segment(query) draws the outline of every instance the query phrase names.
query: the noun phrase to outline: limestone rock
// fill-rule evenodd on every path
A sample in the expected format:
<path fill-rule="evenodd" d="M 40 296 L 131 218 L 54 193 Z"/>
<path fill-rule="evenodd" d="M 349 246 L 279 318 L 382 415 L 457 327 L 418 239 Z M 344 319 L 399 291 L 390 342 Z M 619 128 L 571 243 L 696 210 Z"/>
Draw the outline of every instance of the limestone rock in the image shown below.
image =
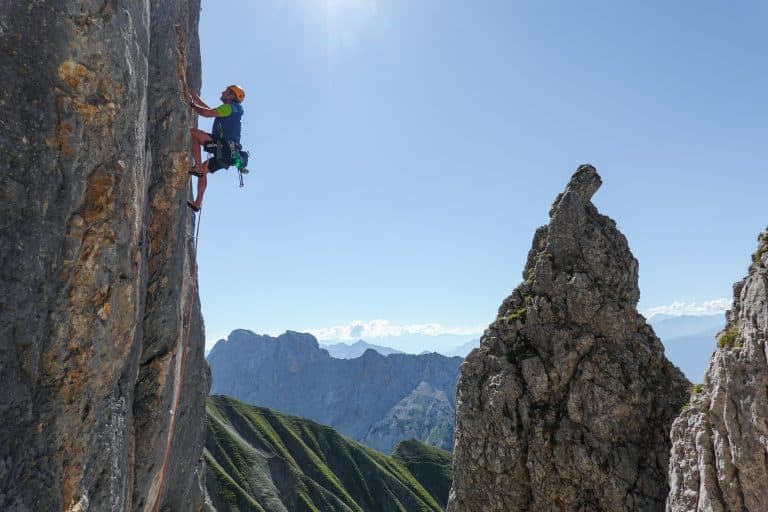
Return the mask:
<path fill-rule="evenodd" d="M 448 506 L 449 512 L 564 511 L 602 511 L 609 512 L 663 510 L 667 489 L 666 478 L 669 449 L 668 431 L 687 396 L 688 383 L 679 370 L 666 360 L 661 343 L 636 309 L 639 293 L 637 282 L 638 264 L 612 219 L 599 214 L 590 200 L 602 182 L 592 165 L 578 168 L 564 192 L 558 196 L 550 212 L 550 223 L 536 231 L 523 274 L 524 282 L 501 304 L 497 319 L 486 329 L 479 346 L 463 362 L 458 386 L 454 454 L 454 480 Z"/>
<path fill-rule="evenodd" d="M 394 405 L 381 421 L 374 424 L 364 436 L 363 443 L 369 446 L 375 447 L 387 453 L 403 440 L 416 439 L 422 440 L 427 444 L 449 451 L 453 449 L 452 436 L 455 413 L 452 396 L 450 400 L 444 391 L 434 388 L 422 380 L 411 393 Z"/>
<path fill-rule="evenodd" d="M 768 229 L 759 236 L 759 244 L 746 278 L 734 286 L 733 308 L 726 314 L 726 327 L 718 335 L 717 349 L 710 360 L 703 383 L 694 387 L 689 404 L 674 422 L 671 435 L 673 443 L 669 471 L 670 491 L 667 506 L 668 512 L 709 511 L 715 512 L 736 511 L 754 512 L 766 510 L 768 501 L 768 362 Z"/>
<path fill-rule="evenodd" d="M 204 404 L 209 378 L 203 355 L 204 341 L 192 250 L 193 218 L 187 210 L 188 129 L 195 119 L 180 101 L 180 69 L 185 71 L 192 87 L 200 88 L 200 65 L 197 33 L 199 1 L 8 1 L 0 12 L 0 68 L 6 71 L 0 93 L 0 288 L 0 381 L 4 386 L 0 410 L 0 511 L 111 511 L 160 509 L 198 510 L 202 502 Z M 172 417 L 175 433 L 168 445 Z M 183 383 L 180 376 L 183 359 L 186 370 Z"/>

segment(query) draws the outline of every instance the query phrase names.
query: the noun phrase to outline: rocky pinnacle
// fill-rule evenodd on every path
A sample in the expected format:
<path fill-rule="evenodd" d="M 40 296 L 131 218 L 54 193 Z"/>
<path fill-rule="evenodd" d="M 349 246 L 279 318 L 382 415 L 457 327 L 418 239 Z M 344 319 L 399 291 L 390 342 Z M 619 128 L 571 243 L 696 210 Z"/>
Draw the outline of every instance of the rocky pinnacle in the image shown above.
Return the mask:
<path fill-rule="evenodd" d="M 671 435 L 673 444 L 669 472 L 670 492 L 667 505 L 668 512 L 708 511 L 715 512 L 737 511 L 754 512 L 768 510 L 768 355 L 768 229 L 758 236 L 758 248 L 744 280 L 733 285 L 733 307 L 726 315 L 726 327 L 717 336 L 717 348 L 708 365 L 704 383 L 694 386 L 689 405 L 674 423 Z"/>
<path fill-rule="evenodd" d="M 602 183 L 594 167 L 582 164 L 552 206 L 549 225 L 537 229 L 523 274 L 523 281 L 501 305 L 497 318 L 486 330 L 479 346 L 463 363 L 457 390 L 457 415 L 454 451 L 454 480 L 448 507 L 448 512 L 557 511 L 662 511 L 668 490 L 666 480 L 670 444 L 667 433 L 687 396 L 689 382 L 665 357 L 661 343 L 635 307 L 639 299 L 638 264 L 614 221 L 598 212 L 590 200 Z"/>

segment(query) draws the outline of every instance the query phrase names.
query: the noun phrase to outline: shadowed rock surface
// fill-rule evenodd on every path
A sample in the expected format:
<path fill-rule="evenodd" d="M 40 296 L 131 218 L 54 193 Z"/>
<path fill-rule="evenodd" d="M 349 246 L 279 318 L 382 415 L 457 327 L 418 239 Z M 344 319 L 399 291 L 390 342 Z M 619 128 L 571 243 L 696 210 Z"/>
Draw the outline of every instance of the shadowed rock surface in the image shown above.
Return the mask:
<path fill-rule="evenodd" d="M 213 372 L 211 393 L 231 396 L 254 405 L 264 406 L 324 423 L 351 437 L 385 453 L 390 453 L 398 441 L 413 437 L 445 449 L 451 449 L 455 413 L 453 399 L 461 359 L 447 357 L 434 353 L 422 355 L 398 354 L 382 355 L 370 349 L 356 359 L 335 359 L 322 349 L 312 335 L 289 331 L 277 337 L 261 336 L 245 330 L 236 330 L 215 345 L 207 358 Z"/>
<path fill-rule="evenodd" d="M 199 510 L 202 500 L 204 401 L 209 382 L 199 301 L 192 277 L 194 270 L 191 240 L 194 219 L 187 210 L 188 129 L 195 120 L 180 101 L 180 69 L 185 69 L 192 88 L 199 88 L 198 1 L 9 1 L 0 9 L 0 67 L 7 71 L 0 92 L 0 299 L 0 425 L 0 511 L 46 511 Z M 176 392 L 181 396 L 163 486 L 161 478 Z M 184 342 L 189 341 L 183 387 L 179 376 Z M 179 67 L 181 53 L 190 59 Z"/>
<path fill-rule="evenodd" d="M 668 489 L 666 481 L 670 443 L 667 436 L 672 422 L 687 398 L 688 383 L 679 370 L 666 360 L 661 343 L 636 309 L 639 296 L 636 261 L 614 221 L 598 213 L 590 199 L 602 183 L 593 166 L 580 166 L 550 211 L 550 224 L 537 230 L 523 274 L 524 282 L 501 304 L 496 321 L 484 332 L 479 349 L 473 350 L 462 365 L 458 387 L 454 458 L 454 480 L 447 510 L 452 512 L 535 511 L 642 511 L 663 510 Z"/>
<path fill-rule="evenodd" d="M 669 512 L 707 511 L 718 512 L 735 511 L 762 512 L 768 507 L 768 372 L 768 230 L 761 233 L 746 279 L 734 285 L 733 309 L 726 313 L 726 327 L 718 336 L 717 349 L 710 360 L 703 385 L 694 387 L 689 405 L 674 422 L 671 435 L 673 444 L 669 472 L 670 490 L 667 508 Z"/>

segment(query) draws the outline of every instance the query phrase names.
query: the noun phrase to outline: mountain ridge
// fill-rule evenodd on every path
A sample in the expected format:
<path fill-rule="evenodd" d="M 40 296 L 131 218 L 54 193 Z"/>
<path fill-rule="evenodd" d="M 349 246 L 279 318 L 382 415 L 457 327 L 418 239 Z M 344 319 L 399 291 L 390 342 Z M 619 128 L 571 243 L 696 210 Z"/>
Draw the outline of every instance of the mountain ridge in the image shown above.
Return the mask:
<path fill-rule="evenodd" d="M 403 432 L 408 436 L 430 441 L 445 449 L 452 448 L 452 428 L 455 411 L 453 400 L 461 358 L 450 358 L 437 354 L 422 355 L 394 354 L 384 356 L 370 349 L 356 359 L 337 359 L 330 356 L 311 334 L 289 331 L 275 338 L 235 329 L 225 341 L 217 343 L 207 358 L 213 372 L 211 393 L 228 395 L 251 404 L 267 407 L 324 423 L 361 442 L 368 442 L 375 448 L 389 454 L 397 440 L 385 432 Z M 432 412 L 417 419 L 414 412 L 418 409 Z M 379 424 L 376 435 L 368 436 L 373 426 Z M 413 394 L 423 382 L 429 387 Z"/>
<path fill-rule="evenodd" d="M 320 347 L 328 351 L 331 356 L 338 359 L 351 359 L 359 357 L 368 349 L 374 350 L 384 356 L 395 353 L 403 353 L 405 352 L 389 347 L 380 345 L 372 344 L 360 339 L 354 343 L 348 344 L 343 342 L 328 344 L 320 344 Z"/>

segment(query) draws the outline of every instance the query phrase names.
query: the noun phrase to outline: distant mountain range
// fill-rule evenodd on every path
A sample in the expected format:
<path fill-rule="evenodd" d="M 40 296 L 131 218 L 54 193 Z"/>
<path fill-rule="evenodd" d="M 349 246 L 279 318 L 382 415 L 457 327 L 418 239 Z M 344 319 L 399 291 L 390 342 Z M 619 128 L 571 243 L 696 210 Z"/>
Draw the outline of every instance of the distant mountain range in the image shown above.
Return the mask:
<path fill-rule="evenodd" d="M 667 357 L 684 372 L 687 377 L 696 383 L 702 381 L 707 362 L 715 348 L 715 334 L 724 327 L 724 314 L 695 316 L 691 315 L 677 316 L 658 314 L 648 320 L 653 327 L 656 334 L 663 342 Z M 436 352 L 449 357 L 466 357 L 470 351 L 479 346 L 480 339 L 476 338 L 449 349 L 437 347 Z M 358 341 L 383 354 L 390 353 L 395 350 L 385 346 L 368 344 L 362 341 Z"/>
<path fill-rule="evenodd" d="M 687 315 L 681 316 L 655 315 L 648 320 L 653 327 L 657 336 L 662 339 L 671 339 L 688 336 L 698 333 L 716 331 L 723 328 L 725 321 L 724 314 L 715 314 L 717 315 L 694 316 Z"/>
<path fill-rule="evenodd" d="M 414 354 L 418 354 L 426 352 L 434 352 L 445 354 L 453 351 L 466 344 L 470 339 L 472 335 L 443 334 L 437 335 L 432 335 L 413 333 L 396 336 L 392 335 L 369 338 L 360 335 L 357 339 L 361 339 L 370 344 L 374 343 L 379 346 L 390 348 L 405 353 Z M 337 339 L 328 339 L 321 342 L 323 346 L 338 344 L 349 344 L 351 340 Z"/>
<path fill-rule="evenodd" d="M 480 343 L 480 338 L 476 338 L 469 341 L 461 345 L 450 350 L 439 352 L 449 357 L 456 357 L 456 356 L 464 358 L 474 349 L 479 347 Z"/>
<path fill-rule="evenodd" d="M 681 369 L 688 379 L 695 383 L 702 382 L 707 364 L 716 346 L 715 335 L 724 327 L 725 321 L 723 313 L 718 315 L 694 316 L 676 316 L 656 315 L 650 318 L 649 322 L 665 347 L 666 357 Z"/>
<path fill-rule="evenodd" d="M 328 351 L 331 357 L 342 359 L 352 359 L 362 356 L 366 350 L 371 349 L 382 355 L 386 355 L 398 353 L 404 353 L 400 351 L 389 347 L 367 343 L 363 340 L 359 340 L 352 344 L 347 344 L 341 342 L 327 345 L 325 344 L 320 344 L 320 347 Z"/>
<path fill-rule="evenodd" d="M 205 450 L 206 470 L 206 485 L 210 499 L 217 510 L 249 510 L 269 512 L 352 511 L 402 512 L 407 511 L 439 512 L 445 509 L 452 478 L 451 457 L 449 453 L 413 440 L 399 443 L 392 456 L 387 456 L 342 436 L 331 428 L 306 419 L 284 415 L 273 410 L 251 406 L 229 397 L 213 396 L 207 400 L 207 426 Z"/>
<path fill-rule="evenodd" d="M 394 354 L 384 356 L 370 348 L 355 359 L 337 359 L 321 348 L 312 335 L 289 331 L 277 337 L 261 336 L 245 330 L 236 330 L 215 345 L 207 358 L 212 372 L 211 393 L 231 396 L 251 404 L 270 408 L 311 419 L 332 426 L 342 433 L 388 454 L 400 440 L 415 438 L 447 450 L 452 450 L 455 410 L 455 388 L 462 359 L 457 357 L 450 358 L 434 353 L 424 355 Z"/>
<path fill-rule="evenodd" d="M 367 349 L 371 349 L 383 355 L 387 355 L 397 353 L 414 353 L 412 352 L 402 351 L 391 347 L 382 345 L 369 343 L 363 340 L 359 340 L 352 344 L 341 342 L 326 344 L 321 343 L 320 347 L 328 351 L 331 356 L 337 358 L 351 359 L 361 356 Z M 480 338 L 475 338 L 452 348 L 437 348 L 433 350 L 423 350 L 417 354 L 420 355 L 435 353 L 441 354 L 447 357 L 465 357 L 473 349 L 479 347 L 480 342 Z M 427 345 L 425 342 L 420 345 Z"/>

